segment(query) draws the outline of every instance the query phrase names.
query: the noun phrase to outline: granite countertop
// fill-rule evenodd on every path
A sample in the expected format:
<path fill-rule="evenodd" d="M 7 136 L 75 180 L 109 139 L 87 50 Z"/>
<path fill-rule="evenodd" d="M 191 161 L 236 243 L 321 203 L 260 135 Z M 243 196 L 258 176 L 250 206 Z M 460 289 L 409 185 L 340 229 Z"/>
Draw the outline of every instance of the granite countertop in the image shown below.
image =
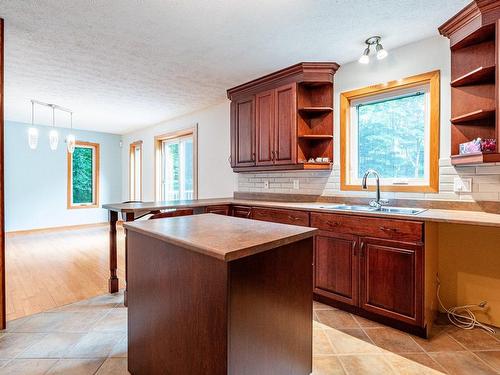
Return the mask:
<path fill-rule="evenodd" d="M 132 231 L 148 235 L 163 241 L 228 262 L 249 256 L 314 236 L 318 230 L 313 228 L 290 225 L 272 223 L 213 214 L 200 214 L 187 216 L 167 218 L 160 220 L 152 220 L 129 222 L 124 224 L 126 229 Z"/>
<path fill-rule="evenodd" d="M 256 200 L 246 200 L 230 198 L 220 198 L 218 199 L 206 199 L 179 201 L 145 202 L 143 203 L 125 203 L 109 204 L 103 205 L 103 208 L 114 211 L 121 212 L 147 212 L 154 209 L 161 210 L 161 209 L 190 208 L 202 207 L 212 205 L 223 205 L 228 204 L 263 207 L 291 209 L 320 212 L 335 213 L 349 215 L 367 216 L 402 219 L 408 220 L 450 223 L 500 227 L 500 214 L 490 213 L 478 211 L 469 211 L 442 209 L 428 209 L 421 213 L 416 215 L 411 215 L 375 212 L 350 212 L 321 208 L 325 206 L 335 205 L 336 203 L 302 202 L 279 202 Z"/>

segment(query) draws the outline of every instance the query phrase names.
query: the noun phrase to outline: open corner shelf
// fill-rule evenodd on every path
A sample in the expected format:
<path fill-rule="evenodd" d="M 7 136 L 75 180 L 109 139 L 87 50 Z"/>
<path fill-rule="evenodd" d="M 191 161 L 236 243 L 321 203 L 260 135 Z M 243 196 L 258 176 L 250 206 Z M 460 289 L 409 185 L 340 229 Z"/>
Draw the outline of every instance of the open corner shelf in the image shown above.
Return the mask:
<path fill-rule="evenodd" d="M 458 87 L 470 85 L 474 85 L 484 83 L 495 83 L 495 65 L 491 65 L 485 67 L 481 66 L 457 78 L 451 82 L 451 87 Z"/>
<path fill-rule="evenodd" d="M 498 64 L 498 52 L 500 45 L 500 1 L 473 0 L 470 4 L 452 17 L 438 28 L 441 35 L 449 38 L 451 54 L 451 120 L 451 164 L 456 165 L 469 165 L 500 162 L 500 151 L 489 152 L 459 155 L 460 145 L 478 138 L 500 140 L 500 125 L 497 114 L 500 109 L 497 94 L 499 89 Z"/>
<path fill-rule="evenodd" d="M 317 163 L 319 162 L 312 163 L 308 163 L 308 162 L 302 164 L 304 170 L 331 170 L 332 168 L 332 164 L 331 162 L 325 163 Z"/>
<path fill-rule="evenodd" d="M 299 112 L 303 114 L 321 114 L 328 113 L 333 111 L 333 109 L 332 107 L 322 106 L 309 106 L 307 107 L 303 107 L 299 108 Z"/>
<path fill-rule="evenodd" d="M 500 162 L 500 153 L 495 153 L 490 152 L 488 153 L 475 153 L 460 155 L 451 155 L 451 165 L 468 165 L 488 163 Z"/>
<path fill-rule="evenodd" d="M 300 139 L 319 140 L 328 140 L 333 139 L 333 135 L 315 134 L 305 134 L 303 135 L 299 135 L 298 138 Z"/>
<path fill-rule="evenodd" d="M 495 116 L 495 109 L 482 109 L 474 111 L 458 116 L 454 117 L 450 120 L 452 124 L 466 124 L 475 121 L 489 119 L 493 119 Z"/>

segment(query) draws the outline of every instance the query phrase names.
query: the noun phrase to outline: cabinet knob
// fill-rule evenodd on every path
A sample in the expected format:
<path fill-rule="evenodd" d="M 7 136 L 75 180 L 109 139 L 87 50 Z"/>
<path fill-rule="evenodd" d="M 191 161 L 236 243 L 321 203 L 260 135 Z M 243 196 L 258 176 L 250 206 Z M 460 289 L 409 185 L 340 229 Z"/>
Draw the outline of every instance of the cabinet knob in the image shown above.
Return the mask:
<path fill-rule="evenodd" d="M 364 252 L 365 245 L 364 242 L 361 242 L 360 245 L 360 257 L 364 257 L 365 253 Z"/>
<path fill-rule="evenodd" d="M 275 160 L 275 151 L 271 151 L 271 158 L 274 163 Z"/>
<path fill-rule="evenodd" d="M 256 155 L 254 151 L 252 154 L 252 161 L 255 161 L 255 157 Z"/>

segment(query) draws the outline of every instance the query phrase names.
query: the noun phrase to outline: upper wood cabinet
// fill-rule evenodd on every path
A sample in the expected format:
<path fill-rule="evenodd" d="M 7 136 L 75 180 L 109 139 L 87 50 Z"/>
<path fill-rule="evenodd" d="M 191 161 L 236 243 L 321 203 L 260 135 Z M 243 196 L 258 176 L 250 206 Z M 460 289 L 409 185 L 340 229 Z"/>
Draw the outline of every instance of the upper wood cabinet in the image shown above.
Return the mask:
<path fill-rule="evenodd" d="M 330 169 L 333 161 L 333 77 L 339 66 L 335 63 L 300 63 L 228 90 L 228 97 L 231 101 L 231 164 L 235 172 L 266 170 L 309 169 Z M 328 162 L 308 163 L 309 158 L 328 158 Z"/>

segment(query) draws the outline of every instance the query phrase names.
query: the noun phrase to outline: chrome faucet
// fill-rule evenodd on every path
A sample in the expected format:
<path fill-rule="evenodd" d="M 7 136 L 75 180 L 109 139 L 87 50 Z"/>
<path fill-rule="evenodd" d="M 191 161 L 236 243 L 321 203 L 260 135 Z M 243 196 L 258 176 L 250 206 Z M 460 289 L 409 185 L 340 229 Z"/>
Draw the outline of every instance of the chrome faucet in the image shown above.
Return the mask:
<path fill-rule="evenodd" d="M 388 201 L 384 199 L 381 199 L 380 186 L 380 178 L 379 174 L 376 170 L 372 169 L 368 169 L 365 173 L 362 179 L 362 189 L 365 190 L 368 188 L 367 181 L 368 176 L 371 174 L 375 175 L 376 181 L 376 199 L 369 202 L 369 206 L 379 209 L 384 205 L 388 203 Z"/>

